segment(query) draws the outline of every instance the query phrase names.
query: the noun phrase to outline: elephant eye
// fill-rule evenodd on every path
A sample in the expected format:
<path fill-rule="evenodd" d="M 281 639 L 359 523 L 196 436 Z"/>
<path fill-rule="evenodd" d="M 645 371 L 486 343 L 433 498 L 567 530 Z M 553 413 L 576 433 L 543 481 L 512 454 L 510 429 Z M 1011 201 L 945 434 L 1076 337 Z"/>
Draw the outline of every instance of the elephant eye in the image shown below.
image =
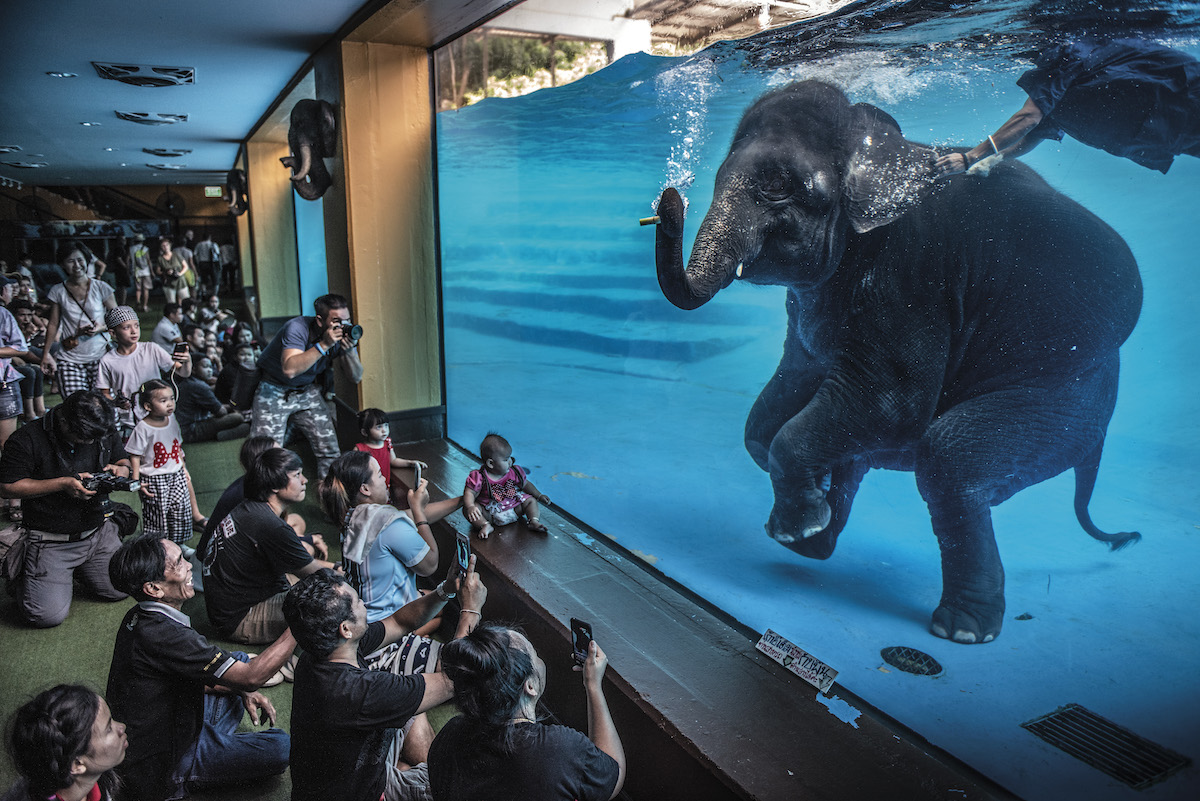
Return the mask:
<path fill-rule="evenodd" d="M 790 174 L 786 172 L 779 172 L 764 177 L 759 186 L 759 192 L 766 199 L 772 201 L 778 201 L 786 199 L 793 194 L 793 184 Z"/>

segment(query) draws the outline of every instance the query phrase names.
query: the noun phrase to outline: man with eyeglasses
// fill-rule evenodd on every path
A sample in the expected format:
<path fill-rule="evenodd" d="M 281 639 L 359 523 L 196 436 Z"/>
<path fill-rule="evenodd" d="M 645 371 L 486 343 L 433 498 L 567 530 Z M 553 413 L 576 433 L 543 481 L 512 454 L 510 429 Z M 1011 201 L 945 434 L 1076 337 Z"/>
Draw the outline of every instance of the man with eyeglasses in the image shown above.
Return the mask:
<path fill-rule="evenodd" d="M 116 429 L 113 405 L 100 392 L 79 390 L 34 423 L 22 427 L 10 437 L 0 458 L 0 497 L 21 499 L 26 531 L 4 560 L 11 567 L 8 591 L 16 597 L 19 614 L 30 626 L 45 628 L 59 625 L 67 617 L 72 599 L 72 584 L 77 578 L 97 599 L 119 601 L 127 596 L 112 585 L 107 571 L 110 558 L 120 545 L 117 523 L 108 514 L 107 495 L 87 488 L 84 481 L 100 471 L 129 477 L 129 460 Z"/>
<path fill-rule="evenodd" d="M 191 791 L 225 785 L 237 785 L 281 773 L 287 768 L 290 743 L 288 733 L 274 727 L 276 716 L 272 702 L 258 691 L 292 655 L 297 642 L 286 630 L 256 658 L 215 645 L 193 629 L 181 606 L 195 595 L 191 566 L 178 544 L 147 534 L 126 541 L 110 560 L 111 581 L 139 602 L 128 611 L 117 631 L 105 695 L 115 715 L 126 723 L 129 747 L 118 772 L 124 783 L 122 797 L 148 801 L 183 798 Z M 272 724 L 266 731 L 237 733 L 246 712 L 254 725 Z"/>

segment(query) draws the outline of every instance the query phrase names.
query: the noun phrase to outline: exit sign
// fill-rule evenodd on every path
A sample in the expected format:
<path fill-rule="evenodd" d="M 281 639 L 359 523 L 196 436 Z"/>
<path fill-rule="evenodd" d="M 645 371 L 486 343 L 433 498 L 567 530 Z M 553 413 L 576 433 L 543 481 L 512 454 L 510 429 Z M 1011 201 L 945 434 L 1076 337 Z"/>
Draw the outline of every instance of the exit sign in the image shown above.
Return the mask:
<path fill-rule="evenodd" d="M 204 191 L 205 197 L 214 198 L 220 198 L 223 194 L 223 188 L 220 186 L 205 186 Z"/>

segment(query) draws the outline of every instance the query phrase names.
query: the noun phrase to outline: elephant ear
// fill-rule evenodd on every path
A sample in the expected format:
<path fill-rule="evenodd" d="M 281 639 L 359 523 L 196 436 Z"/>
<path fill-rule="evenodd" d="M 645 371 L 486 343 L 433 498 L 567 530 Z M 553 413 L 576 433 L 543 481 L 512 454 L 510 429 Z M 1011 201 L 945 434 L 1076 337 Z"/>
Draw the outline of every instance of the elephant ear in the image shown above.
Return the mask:
<path fill-rule="evenodd" d="M 848 146 L 850 150 L 844 180 L 843 195 L 846 211 L 856 231 L 862 233 L 893 222 L 923 199 L 934 182 L 932 150 L 910 142 L 904 138 L 896 121 L 884 111 L 867 104 L 858 104 L 852 107 Z"/>
<path fill-rule="evenodd" d="M 335 105 L 323 100 L 317 100 L 318 139 L 317 145 L 323 158 L 331 157 L 336 153 L 337 131 L 337 114 Z"/>

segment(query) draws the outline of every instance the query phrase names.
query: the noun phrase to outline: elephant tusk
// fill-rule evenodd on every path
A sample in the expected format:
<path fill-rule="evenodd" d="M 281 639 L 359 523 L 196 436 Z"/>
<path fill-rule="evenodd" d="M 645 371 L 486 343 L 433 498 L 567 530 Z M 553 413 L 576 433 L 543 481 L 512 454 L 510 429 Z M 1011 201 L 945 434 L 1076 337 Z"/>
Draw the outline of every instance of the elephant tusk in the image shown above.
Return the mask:
<path fill-rule="evenodd" d="M 657 215 L 643 218 L 639 218 L 639 225 L 643 226 L 650 225 L 657 225 L 660 221 L 661 218 Z"/>

